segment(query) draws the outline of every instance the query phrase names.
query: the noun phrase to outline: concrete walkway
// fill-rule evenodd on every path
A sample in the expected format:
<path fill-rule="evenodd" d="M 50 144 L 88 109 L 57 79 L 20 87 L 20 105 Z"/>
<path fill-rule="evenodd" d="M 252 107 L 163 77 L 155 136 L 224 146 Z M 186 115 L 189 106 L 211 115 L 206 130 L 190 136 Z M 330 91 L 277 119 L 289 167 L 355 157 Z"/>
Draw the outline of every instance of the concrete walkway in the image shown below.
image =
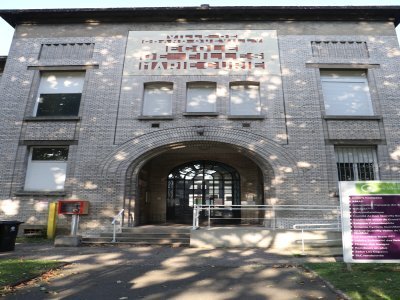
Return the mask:
<path fill-rule="evenodd" d="M 236 299 L 275 299 L 279 300 L 306 299 L 342 299 L 321 281 L 295 265 L 307 261 L 335 261 L 335 258 L 294 258 L 269 253 L 261 249 L 225 249 L 209 250 L 190 248 L 112 246 L 68 248 L 56 248 L 49 244 L 17 244 L 14 252 L 0 253 L 0 259 L 12 258 L 60 260 L 71 263 L 58 272 L 49 280 L 35 282 L 23 288 L 19 288 L 12 294 L 7 295 L 5 299 L 116 299 L 199 299 L 203 300 Z"/>

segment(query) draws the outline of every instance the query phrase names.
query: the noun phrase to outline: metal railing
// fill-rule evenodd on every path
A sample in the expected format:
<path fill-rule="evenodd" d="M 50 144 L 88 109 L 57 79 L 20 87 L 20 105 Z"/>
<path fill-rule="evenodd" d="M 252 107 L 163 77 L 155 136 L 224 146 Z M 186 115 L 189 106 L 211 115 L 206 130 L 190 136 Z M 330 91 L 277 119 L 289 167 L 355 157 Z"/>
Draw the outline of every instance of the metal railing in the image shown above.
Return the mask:
<path fill-rule="evenodd" d="M 328 231 L 339 231 L 340 229 L 340 222 L 336 222 L 334 223 L 313 224 L 312 223 L 306 224 L 297 224 L 293 225 L 293 229 L 296 230 L 301 230 L 301 235 L 302 253 L 304 256 L 305 252 L 305 246 L 304 231 L 320 230 L 322 229 Z M 326 242 L 335 241 L 339 241 L 342 239 L 334 239 L 330 240 L 323 240 Z"/>
<path fill-rule="evenodd" d="M 294 225 L 298 226 L 304 224 L 316 226 L 322 224 L 319 229 L 323 229 L 324 226 L 334 224 L 339 231 L 341 222 L 340 207 L 333 205 L 232 205 L 228 206 L 216 205 L 195 205 L 193 207 L 193 231 L 205 223 L 208 228 L 215 223 L 224 223 L 234 222 L 239 225 L 247 224 L 254 225 L 259 225 L 273 230 L 280 229 L 289 229 L 293 230 Z M 202 224 L 199 223 L 202 219 Z"/>
<path fill-rule="evenodd" d="M 111 242 L 116 242 L 116 238 L 117 226 L 119 226 L 119 232 L 123 231 L 122 230 L 122 219 L 124 211 L 124 209 L 121 209 L 118 214 L 114 216 L 113 221 L 111 223 L 113 226 L 113 238 Z"/>

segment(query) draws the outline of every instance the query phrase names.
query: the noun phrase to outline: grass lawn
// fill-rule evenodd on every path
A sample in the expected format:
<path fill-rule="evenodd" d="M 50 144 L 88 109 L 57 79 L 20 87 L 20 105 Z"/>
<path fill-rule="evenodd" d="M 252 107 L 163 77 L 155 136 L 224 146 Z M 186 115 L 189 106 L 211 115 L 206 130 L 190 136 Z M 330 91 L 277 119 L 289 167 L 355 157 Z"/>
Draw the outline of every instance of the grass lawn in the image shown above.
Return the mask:
<path fill-rule="evenodd" d="M 306 266 L 311 269 L 349 296 L 354 300 L 371 300 L 375 299 L 396 300 L 400 299 L 400 264 L 351 264 L 352 271 L 348 271 L 345 263 L 307 263 Z"/>
<path fill-rule="evenodd" d="M 6 287 L 10 285 L 15 284 L 22 281 L 31 279 L 40 275 L 50 270 L 61 266 L 66 263 L 54 261 L 34 260 L 10 259 L 6 259 L 4 260 L 0 260 L 0 291 Z"/>

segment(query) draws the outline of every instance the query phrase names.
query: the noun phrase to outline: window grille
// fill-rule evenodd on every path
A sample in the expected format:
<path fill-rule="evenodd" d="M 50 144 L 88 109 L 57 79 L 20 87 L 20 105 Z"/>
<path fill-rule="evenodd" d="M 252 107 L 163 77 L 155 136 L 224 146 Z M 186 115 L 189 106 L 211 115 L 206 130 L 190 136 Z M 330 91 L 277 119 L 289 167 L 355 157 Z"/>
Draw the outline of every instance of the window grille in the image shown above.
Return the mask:
<path fill-rule="evenodd" d="M 90 59 L 93 57 L 94 47 L 94 43 L 57 43 L 53 44 L 42 44 L 40 55 L 39 59 L 74 59 L 79 60 Z"/>
<path fill-rule="evenodd" d="M 338 175 L 339 181 L 355 181 L 378 180 L 378 165 L 376 151 L 376 147 L 336 147 L 335 150 L 337 165 Z"/>
<path fill-rule="evenodd" d="M 314 57 L 320 57 L 343 58 L 369 58 L 369 52 L 367 47 L 367 43 L 362 41 L 312 41 L 311 43 L 312 49 L 312 53 Z"/>

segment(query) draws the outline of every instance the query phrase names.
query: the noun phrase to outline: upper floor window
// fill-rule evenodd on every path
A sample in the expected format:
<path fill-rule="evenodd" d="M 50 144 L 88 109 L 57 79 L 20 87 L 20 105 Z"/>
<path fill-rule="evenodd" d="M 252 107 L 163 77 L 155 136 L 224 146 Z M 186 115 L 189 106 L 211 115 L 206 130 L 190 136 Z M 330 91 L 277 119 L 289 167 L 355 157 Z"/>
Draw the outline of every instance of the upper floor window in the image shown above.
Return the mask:
<path fill-rule="evenodd" d="M 376 147 L 366 146 L 362 147 L 362 146 L 357 147 L 345 146 L 339 146 L 335 147 L 335 151 L 337 166 L 338 175 L 339 181 L 355 181 L 378 180 L 378 167 L 376 151 Z"/>
<path fill-rule="evenodd" d="M 30 191 L 54 191 L 63 190 L 66 177 L 67 162 L 68 156 L 68 147 L 32 147 L 30 150 L 24 189 Z"/>
<path fill-rule="evenodd" d="M 235 83 L 230 83 L 230 115 L 260 115 L 261 110 L 260 97 L 260 89 L 259 83 L 251 82 L 239 82 Z"/>
<path fill-rule="evenodd" d="M 34 113 L 35 116 L 78 116 L 84 81 L 85 72 L 78 72 L 59 71 L 55 72 L 42 72 L 38 91 L 38 95 Z"/>
<path fill-rule="evenodd" d="M 146 83 L 144 87 L 143 116 L 161 116 L 172 115 L 172 101 L 173 87 L 173 83 L 165 82 L 159 82 L 155 83 Z"/>
<path fill-rule="evenodd" d="M 321 70 L 321 79 L 325 108 L 326 115 L 353 115 L 358 116 L 362 115 L 364 116 L 373 115 L 373 109 L 367 79 L 366 72 L 362 70 Z"/>
<path fill-rule="evenodd" d="M 216 98 L 217 100 L 216 91 L 216 83 L 210 82 L 192 82 L 187 84 L 187 112 L 216 112 Z"/>

